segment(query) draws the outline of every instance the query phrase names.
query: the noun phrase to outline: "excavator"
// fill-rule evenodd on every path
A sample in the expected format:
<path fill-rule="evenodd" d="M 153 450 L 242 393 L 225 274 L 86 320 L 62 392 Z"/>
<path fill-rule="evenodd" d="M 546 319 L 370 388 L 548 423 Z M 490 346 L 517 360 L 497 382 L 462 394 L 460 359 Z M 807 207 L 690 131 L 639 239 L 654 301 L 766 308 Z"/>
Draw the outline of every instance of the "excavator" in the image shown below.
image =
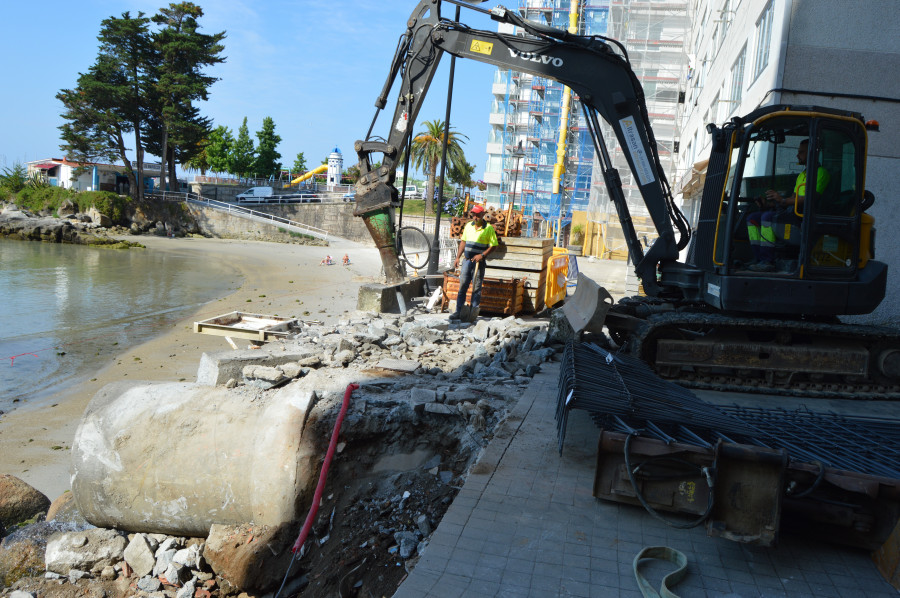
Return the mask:
<path fill-rule="evenodd" d="M 886 296 L 887 264 L 874 259 L 875 220 L 865 212 L 875 199 L 865 188 L 868 129 L 878 130 L 859 113 L 815 106 L 771 105 L 707 128 L 712 144 L 696 230 L 692 230 L 676 203 L 662 167 L 643 92 L 623 45 L 609 37 L 576 35 L 526 19 L 500 5 L 490 10 L 455 0 L 421 0 L 414 10 L 401 37 L 367 137 L 355 144 L 359 165 L 355 214 L 363 218 L 380 252 L 388 285 L 405 280 L 394 231 L 394 211 L 401 203 L 393 180 L 420 108 L 444 53 L 558 81 L 572 89 L 580 100 L 610 198 L 617 212 L 632 264 L 645 294 L 605 306 L 601 322 L 588 313 L 588 331 L 604 330 L 611 344 L 643 359 L 662 376 L 691 387 L 853 398 L 900 398 L 900 332 L 886 328 L 841 323 L 839 316 L 871 313 Z M 659 237 L 646 249 L 635 230 L 618 173 L 611 160 L 599 119 L 610 127 L 623 153 Z M 441 16 L 444 3 L 489 15 L 492 20 L 518 27 L 524 36 L 474 29 L 459 21 Z M 777 259 L 765 269 L 753 266 L 758 241 L 747 220 L 766 210 L 777 238 L 770 243 Z M 371 136 L 379 112 L 385 108 L 393 84 L 400 86 L 387 139 Z M 764 203 L 774 190 L 782 194 L 779 210 Z M 804 183 L 806 171 L 821 173 Z"/>

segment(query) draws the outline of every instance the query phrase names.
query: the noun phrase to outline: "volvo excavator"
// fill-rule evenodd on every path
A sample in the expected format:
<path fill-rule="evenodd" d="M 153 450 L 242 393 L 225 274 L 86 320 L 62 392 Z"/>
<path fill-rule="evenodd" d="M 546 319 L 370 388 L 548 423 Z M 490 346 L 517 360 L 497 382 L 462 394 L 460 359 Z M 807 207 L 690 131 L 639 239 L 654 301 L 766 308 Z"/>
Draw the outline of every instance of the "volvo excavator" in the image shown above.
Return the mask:
<path fill-rule="evenodd" d="M 578 94 L 609 196 L 616 209 L 633 266 L 645 294 L 610 305 L 602 323 L 612 342 L 645 360 L 661 375 L 692 387 L 858 398 L 900 398 L 900 332 L 891 329 L 842 323 L 837 316 L 871 313 L 885 297 L 887 265 L 874 259 L 874 219 L 865 212 L 875 199 L 865 188 L 867 124 L 860 113 L 813 106 L 777 105 L 763 107 L 719 126 L 707 125 L 712 144 L 696 230 L 692 231 L 675 202 L 661 165 L 642 89 L 622 44 L 603 36 L 580 36 L 528 20 L 501 6 L 489 10 L 454 0 L 422 0 L 415 8 L 400 39 L 366 139 L 355 143 L 359 164 L 355 214 L 363 218 L 380 251 L 388 284 L 400 283 L 405 279 L 395 240 L 394 211 L 402 201 L 394 184 L 395 174 L 430 83 L 444 53 L 558 81 Z M 600 118 L 612 129 L 659 236 L 646 250 L 634 228 L 618 171 L 614 168 L 601 129 Z M 747 221 L 773 189 L 792 199 L 774 215 L 776 261 L 769 269 L 752 268 L 754 243 Z M 445 3 L 490 15 L 490 19 L 517 27 L 525 36 L 473 29 L 456 19 L 441 16 Z M 387 138 L 373 138 L 372 130 L 394 84 L 400 85 Z M 827 172 L 802 192 L 795 190 L 804 166 L 810 172 Z"/>

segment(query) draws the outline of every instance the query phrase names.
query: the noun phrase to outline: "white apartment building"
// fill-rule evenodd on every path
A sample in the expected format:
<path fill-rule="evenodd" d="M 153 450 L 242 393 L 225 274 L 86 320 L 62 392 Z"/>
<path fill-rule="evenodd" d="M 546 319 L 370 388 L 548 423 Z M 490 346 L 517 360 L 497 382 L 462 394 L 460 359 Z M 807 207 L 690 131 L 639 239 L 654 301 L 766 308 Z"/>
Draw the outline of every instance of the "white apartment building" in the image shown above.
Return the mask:
<path fill-rule="evenodd" d="M 761 106 L 777 104 L 815 105 L 856 111 L 880 123 L 880 131 L 869 134 L 866 187 L 876 195 L 876 203 L 868 211 L 877 221 L 876 258 L 891 265 L 886 299 L 874 313 L 856 321 L 900 322 L 900 237 L 890 233 L 899 223 L 893 206 L 900 160 L 897 141 L 900 112 L 900 6 L 896 0 L 701 0 L 690 0 L 693 23 L 688 50 L 690 72 L 686 84 L 686 102 L 679 126 L 678 180 L 674 181 L 674 190 L 683 192 L 685 213 L 694 225 L 710 142 L 705 124 L 721 123 Z"/>

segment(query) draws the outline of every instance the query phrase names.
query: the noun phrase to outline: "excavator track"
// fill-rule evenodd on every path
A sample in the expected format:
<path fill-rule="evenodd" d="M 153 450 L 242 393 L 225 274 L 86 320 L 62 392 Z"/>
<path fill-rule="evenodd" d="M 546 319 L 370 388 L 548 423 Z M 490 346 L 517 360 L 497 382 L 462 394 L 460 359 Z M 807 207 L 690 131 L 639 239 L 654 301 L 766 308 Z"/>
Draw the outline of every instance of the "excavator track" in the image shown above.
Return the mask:
<path fill-rule="evenodd" d="M 609 327 L 614 340 L 625 342 L 628 351 L 649 363 L 657 373 L 686 387 L 724 391 L 754 392 L 806 397 L 872 400 L 900 400 L 900 330 L 883 327 L 812 321 L 738 317 L 716 313 L 676 312 L 649 314 L 628 332 Z"/>

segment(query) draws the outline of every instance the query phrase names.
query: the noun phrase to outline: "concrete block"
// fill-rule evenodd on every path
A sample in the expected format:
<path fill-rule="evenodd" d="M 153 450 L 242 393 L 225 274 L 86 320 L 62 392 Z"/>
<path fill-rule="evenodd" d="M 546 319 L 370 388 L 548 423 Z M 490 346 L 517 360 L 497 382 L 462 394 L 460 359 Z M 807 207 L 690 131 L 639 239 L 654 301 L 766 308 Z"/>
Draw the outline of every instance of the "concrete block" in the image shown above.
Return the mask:
<path fill-rule="evenodd" d="M 397 298 L 397 291 L 401 294 L 408 309 L 412 307 L 412 299 L 424 295 L 424 279 L 412 279 L 395 285 L 389 285 L 374 283 L 362 285 L 359 291 L 357 305 L 357 309 L 361 311 L 373 311 L 377 313 L 400 313 L 400 305 Z"/>
<path fill-rule="evenodd" d="M 197 383 L 202 385 L 213 386 L 225 384 L 230 378 L 241 379 L 244 366 L 257 365 L 273 367 L 295 362 L 299 362 L 313 358 L 318 362 L 319 356 L 311 349 L 304 349 L 296 351 L 267 351 L 264 346 L 261 350 L 246 350 L 206 353 L 202 355 L 198 369 Z"/>
<path fill-rule="evenodd" d="M 151 573 L 156 563 L 156 559 L 148 543 L 143 534 L 135 534 L 131 541 L 125 549 L 124 554 L 124 560 L 134 571 L 137 576 L 142 577 Z"/>

